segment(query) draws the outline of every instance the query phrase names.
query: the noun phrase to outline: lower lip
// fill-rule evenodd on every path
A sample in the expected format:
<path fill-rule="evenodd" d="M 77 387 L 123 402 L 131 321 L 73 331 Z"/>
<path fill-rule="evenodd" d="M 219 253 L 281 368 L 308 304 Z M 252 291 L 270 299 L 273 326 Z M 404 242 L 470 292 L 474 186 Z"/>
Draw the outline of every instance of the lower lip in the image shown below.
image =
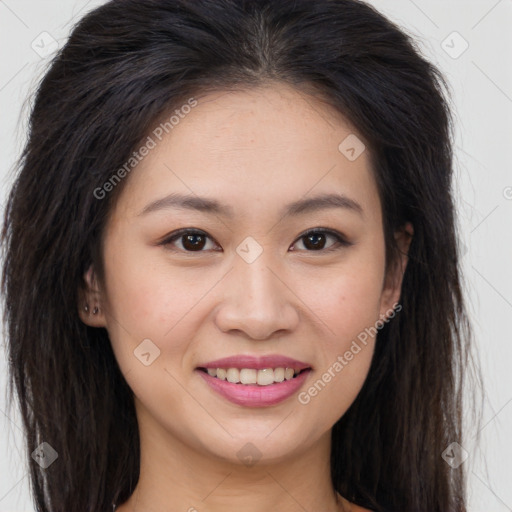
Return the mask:
<path fill-rule="evenodd" d="M 294 378 L 265 386 L 237 384 L 216 378 L 201 370 L 196 370 L 211 388 L 229 401 L 238 405 L 249 407 L 265 407 L 277 404 L 285 400 L 298 391 L 311 371 L 309 369 L 302 372 Z"/>

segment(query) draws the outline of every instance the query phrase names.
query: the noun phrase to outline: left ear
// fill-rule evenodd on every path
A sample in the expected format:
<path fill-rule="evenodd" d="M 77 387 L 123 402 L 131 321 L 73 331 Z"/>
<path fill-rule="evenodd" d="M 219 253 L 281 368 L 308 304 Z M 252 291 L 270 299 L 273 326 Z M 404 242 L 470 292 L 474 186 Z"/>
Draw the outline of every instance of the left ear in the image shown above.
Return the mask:
<path fill-rule="evenodd" d="M 385 277 L 381 298 L 380 317 L 384 319 L 389 316 L 390 312 L 399 301 L 403 278 L 408 261 L 408 253 L 414 232 L 412 224 L 408 221 L 402 228 L 396 231 L 394 236 L 398 247 L 399 253 L 398 257 L 392 262 Z"/>

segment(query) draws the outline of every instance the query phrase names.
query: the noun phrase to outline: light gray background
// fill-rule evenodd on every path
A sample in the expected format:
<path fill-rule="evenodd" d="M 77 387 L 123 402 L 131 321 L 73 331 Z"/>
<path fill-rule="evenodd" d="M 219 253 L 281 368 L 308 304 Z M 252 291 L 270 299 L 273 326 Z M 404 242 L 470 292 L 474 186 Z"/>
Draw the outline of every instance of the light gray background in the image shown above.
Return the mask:
<path fill-rule="evenodd" d="M 512 0 L 370 0 L 372 4 L 415 37 L 425 55 L 441 68 L 450 82 L 453 93 L 457 128 L 456 143 L 456 174 L 455 191 L 458 205 L 460 232 L 465 247 L 463 261 L 467 298 L 477 341 L 477 359 L 481 366 L 485 382 L 481 448 L 476 450 L 470 438 L 463 445 L 470 455 L 464 463 L 469 473 L 470 511 L 497 512 L 512 511 L 512 473 L 510 461 L 512 457 L 512 348 L 509 319 L 512 314 L 512 168 L 508 154 L 511 148 L 512 94 Z M 1 56 L 0 93 L 1 203 L 2 209 L 10 179 L 10 171 L 24 143 L 27 110 L 21 108 L 49 62 L 46 54 L 65 41 L 73 24 L 86 12 L 103 3 L 97 0 L 38 1 L 34 0 L 0 0 L 0 40 Z M 23 449 L 19 418 L 5 409 L 5 357 L 2 345 L 0 363 L 0 512 L 34 511 L 29 495 L 27 471 L 21 455 Z M 445 463 L 439 454 L 439 463 Z"/>

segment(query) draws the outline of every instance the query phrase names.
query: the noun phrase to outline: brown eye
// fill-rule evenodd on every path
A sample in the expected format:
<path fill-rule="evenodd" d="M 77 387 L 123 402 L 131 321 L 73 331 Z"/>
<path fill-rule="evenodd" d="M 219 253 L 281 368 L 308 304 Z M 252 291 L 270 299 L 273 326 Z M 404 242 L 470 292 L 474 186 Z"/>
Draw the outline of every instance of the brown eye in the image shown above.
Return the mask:
<path fill-rule="evenodd" d="M 187 252 L 207 252 L 204 250 L 207 245 L 208 240 L 212 239 L 204 232 L 187 229 L 183 229 L 174 233 L 159 244 L 173 250 Z"/>
<path fill-rule="evenodd" d="M 205 237 L 200 234 L 190 234 L 188 235 L 182 235 L 181 239 L 183 247 L 187 250 L 195 251 L 196 250 L 201 250 L 205 245 Z"/>
<path fill-rule="evenodd" d="M 315 250 L 318 249 L 323 249 L 325 245 L 327 236 L 323 233 L 315 232 L 317 233 L 312 233 L 304 237 L 304 244 L 306 248 Z"/>
<path fill-rule="evenodd" d="M 319 229 L 309 231 L 301 235 L 298 240 L 303 240 L 303 244 L 307 251 L 311 252 L 318 251 L 329 252 L 329 251 L 352 245 L 351 243 L 346 240 L 344 236 L 337 232 L 331 230 Z M 329 238 L 334 239 L 334 243 L 332 243 L 326 247 L 326 243 Z"/>

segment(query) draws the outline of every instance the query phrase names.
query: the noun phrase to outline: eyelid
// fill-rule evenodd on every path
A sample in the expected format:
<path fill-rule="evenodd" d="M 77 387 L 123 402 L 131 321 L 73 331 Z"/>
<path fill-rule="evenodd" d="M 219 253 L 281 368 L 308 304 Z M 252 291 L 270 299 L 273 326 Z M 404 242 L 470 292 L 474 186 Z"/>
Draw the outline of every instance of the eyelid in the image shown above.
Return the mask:
<path fill-rule="evenodd" d="M 305 237 L 311 234 L 324 234 L 329 235 L 336 239 L 337 243 L 333 246 L 326 249 L 323 249 L 316 251 L 313 250 L 305 252 L 311 253 L 315 253 L 317 252 L 321 254 L 340 249 L 340 247 L 348 247 L 354 245 L 354 243 L 349 241 L 347 237 L 342 233 L 336 230 L 328 228 L 319 227 L 315 227 L 307 230 L 299 235 L 292 245 L 295 245 L 300 239 Z"/>
<path fill-rule="evenodd" d="M 169 246 L 173 242 L 178 239 L 185 234 L 200 235 L 211 240 L 218 245 L 214 238 L 204 231 L 196 228 L 181 228 L 165 236 L 157 245 L 162 246 Z M 205 252 L 209 252 L 204 250 L 200 251 L 184 251 L 180 249 L 171 249 L 176 251 L 188 253 L 192 253 L 196 252 L 198 253 Z"/>
<path fill-rule="evenodd" d="M 342 247 L 348 247 L 354 245 L 354 243 L 349 241 L 343 233 L 329 228 L 315 227 L 316 228 L 311 228 L 301 233 L 292 244 L 292 247 L 294 245 L 303 238 L 311 234 L 325 234 L 334 237 L 337 243 L 333 246 L 326 249 L 304 251 L 311 253 L 325 253 L 339 249 Z M 186 234 L 195 234 L 203 236 L 212 240 L 215 244 L 219 245 L 214 238 L 204 231 L 196 228 L 182 228 L 172 232 L 156 245 L 164 246 L 168 246 L 177 239 Z M 202 250 L 196 251 L 184 251 L 180 249 L 169 249 L 188 254 L 207 252 L 210 252 Z"/>

